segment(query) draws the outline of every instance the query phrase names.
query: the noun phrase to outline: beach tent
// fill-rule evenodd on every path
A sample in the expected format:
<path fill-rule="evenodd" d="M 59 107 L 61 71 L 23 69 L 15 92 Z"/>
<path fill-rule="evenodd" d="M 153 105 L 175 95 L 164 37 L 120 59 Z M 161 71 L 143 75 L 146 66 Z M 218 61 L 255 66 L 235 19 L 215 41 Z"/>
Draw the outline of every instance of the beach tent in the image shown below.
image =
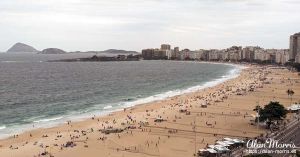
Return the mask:
<path fill-rule="evenodd" d="M 211 157 L 216 157 L 217 153 L 217 151 L 213 149 L 207 148 L 209 149 L 199 149 L 198 152 L 198 156 Z"/>
<path fill-rule="evenodd" d="M 228 138 L 224 138 L 224 141 L 222 142 L 229 144 L 230 145 L 235 144 L 234 139 Z"/>
<path fill-rule="evenodd" d="M 228 141 L 232 143 L 246 143 L 242 140 L 234 138 L 236 139 L 234 139 L 226 137 L 225 136 L 224 141 Z"/>
<path fill-rule="evenodd" d="M 165 120 L 161 118 L 157 118 L 153 121 L 156 122 L 163 122 Z"/>
<path fill-rule="evenodd" d="M 208 148 L 214 149 L 215 147 L 215 145 L 208 145 Z"/>
<path fill-rule="evenodd" d="M 220 153 L 227 151 L 229 151 L 231 150 L 221 145 L 209 145 L 208 147 L 217 151 Z"/>
<path fill-rule="evenodd" d="M 231 149 L 236 148 L 238 145 L 233 142 L 229 141 L 225 141 L 227 140 L 223 141 L 225 144 L 229 145 L 228 148 Z"/>
<path fill-rule="evenodd" d="M 182 108 L 178 111 L 181 113 L 183 113 L 187 112 L 187 109 L 186 108 Z"/>
<path fill-rule="evenodd" d="M 242 140 L 238 139 L 233 139 L 233 142 L 238 143 L 246 143 Z"/>
<path fill-rule="evenodd" d="M 209 149 L 206 149 L 208 152 L 212 154 L 216 154 L 218 152 L 216 150 L 208 148 Z"/>
<path fill-rule="evenodd" d="M 245 144 L 246 143 L 242 140 L 238 139 L 233 139 L 233 142 L 235 142 L 235 145 L 239 147 L 240 146 L 244 146 Z"/>
<path fill-rule="evenodd" d="M 233 149 L 231 148 L 242 146 L 245 142 L 243 140 L 235 139 L 228 138 L 224 138 L 224 141 L 223 142 L 229 145 L 230 145 L 230 149 Z"/>
<path fill-rule="evenodd" d="M 229 145 L 228 144 L 223 142 L 224 141 L 218 141 L 215 143 L 223 146 L 226 147 L 231 146 Z"/>
<path fill-rule="evenodd" d="M 205 149 L 199 149 L 198 152 L 204 152 L 208 150 Z"/>
<path fill-rule="evenodd" d="M 221 145 L 215 145 L 215 148 L 213 148 L 219 152 L 227 152 L 231 150 Z"/>
<path fill-rule="evenodd" d="M 210 155 L 220 154 L 224 154 L 230 152 L 230 149 L 227 148 L 222 146 L 223 145 L 209 145 L 207 149 L 205 150 L 209 151 Z"/>
<path fill-rule="evenodd" d="M 208 155 L 208 151 L 205 149 L 199 149 L 198 152 L 198 156 L 207 156 Z"/>
<path fill-rule="evenodd" d="M 296 112 L 300 111 L 300 104 L 294 104 L 288 107 L 287 108 L 288 111 L 293 113 Z"/>
<path fill-rule="evenodd" d="M 105 129 L 102 129 L 100 130 L 101 132 L 106 134 L 115 133 L 120 133 L 124 131 L 124 129 L 120 128 L 109 128 Z"/>
<path fill-rule="evenodd" d="M 225 141 L 223 142 L 229 145 L 234 145 L 236 143 L 229 141 Z"/>
<path fill-rule="evenodd" d="M 204 102 L 201 103 L 201 108 L 207 108 L 207 102 L 206 101 Z"/>
<path fill-rule="evenodd" d="M 223 139 L 226 141 L 233 141 L 233 139 L 226 137 Z"/>

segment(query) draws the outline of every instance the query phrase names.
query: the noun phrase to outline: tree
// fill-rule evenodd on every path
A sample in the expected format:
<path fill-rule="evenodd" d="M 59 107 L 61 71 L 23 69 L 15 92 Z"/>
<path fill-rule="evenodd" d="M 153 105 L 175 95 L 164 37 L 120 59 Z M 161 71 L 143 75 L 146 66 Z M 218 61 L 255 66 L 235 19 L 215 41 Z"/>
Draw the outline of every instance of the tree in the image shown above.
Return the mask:
<path fill-rule="evenodd" d="M 287 111 L 284 107 L 283 105 L 282 105 L 278 102 L 273 102 L 271 101 L 270 103 L 264 106 L 264 108 L 260 108 L 258 105 L 254 110 L 258 111 L 259 109 L 259 121 L 268 123 L 267 124 L 267 127 L 270 128 L 270 125 L 274 123 L 274 121 L 278 121 L 281 120 L 286 117 Z"/>
<path fill-rule="evenodd" d="M 261 111 L 263 109 L 258 105 L 252 110 L 254 111 L 258 112 L 257 113 Z"/>
<path fill-rule="evenodd" d="M 291 98 L 291 102 L 292 104 L 292 96 L 294 95 L 294 91 L 290 89 L 288 89 L 287 92 L 288 96 L 290 96 Z"/>
<path fill-rule="evenodd" d="M 296 71 L 300 72 L 300 63 L 296 63 L 292 61 L 293 62 L 289 62 L 285 63 L 285 67 L 286 66 L 293 69 L 298 70 Z"/>

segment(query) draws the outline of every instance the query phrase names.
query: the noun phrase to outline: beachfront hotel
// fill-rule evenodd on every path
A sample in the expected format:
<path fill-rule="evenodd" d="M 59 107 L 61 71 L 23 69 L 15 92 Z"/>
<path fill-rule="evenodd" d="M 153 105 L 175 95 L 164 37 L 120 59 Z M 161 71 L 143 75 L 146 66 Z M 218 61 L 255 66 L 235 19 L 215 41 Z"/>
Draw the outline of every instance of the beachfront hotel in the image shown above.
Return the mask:
<path fill-rule="evenodd" d="M 238 46 L 233 46 L 229 48 L 225 49 L 211 49 L 207 50 L 203 49 L 195 50 L 185 49 L 179 50 L 179 46 L 172 49 L 170 44 L 161 44 L 161 48 L 157 48 L 143 49 L 142 52 L 142 57 L 146 60 L 190 60 L 213 61 L 220 61 L 239 62 L 262 63 L 280 64 L 283 65 L 292 59 L 296 63 L 300 63 L 300 33 L 296 33 L 290 36 L 290 49 L 265 49 L 258 46 L 248 46 L 244 47 Z"/>
<path fill-rule="evenodd" d="M 296 61 L 294 62 L 300 63 L 300 33 L 295 33 L 295 34 L 290 36 L 290 54 L 289 52 L 290 58 L 288 58 Z"/>
<path fill-rule="evenodd" d="M 174 49 L 171 49 L 171 45 L 167 44 L 162 44 L 160 49 L 158 48 L 142 49 L 142 57 L 146 60 L 190 60 L 213 61 L 220 61 L 239 62 L 262 63 L 273 63 L 280 64 L 284 65 L 289 59 L 289 49 L 266 49 L 256 46 L 248 46 L 244 47 L 238 46 L 233 46 L 229 48 L 220 50 L 218 49 L 203 50 L 203 49 L 198 50 L 194 50 L 186 49 L 179 50 L 179 47 L 175 47 Z M 297 47 L 299 44 L 294 44 L 293 47 Z M 298 40 L 299 38 L 295 38 Z M 296 56 L 296 52 L 295 54 L 294 56 Z"/>
<path fill-rule="evenodd" d="M 162 44 L 161 46 L 161 50 L 171 50 L 171 45 L 167 44 Z"/>

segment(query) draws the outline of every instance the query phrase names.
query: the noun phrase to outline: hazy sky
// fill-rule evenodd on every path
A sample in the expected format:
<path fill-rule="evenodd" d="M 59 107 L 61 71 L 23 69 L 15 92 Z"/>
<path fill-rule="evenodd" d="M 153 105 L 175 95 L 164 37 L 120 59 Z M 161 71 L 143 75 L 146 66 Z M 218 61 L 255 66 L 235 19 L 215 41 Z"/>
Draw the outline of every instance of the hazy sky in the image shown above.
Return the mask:
<path fill-rule="evenodd" d="M 261 46 L 267 48 L 288 48 L 289 42 L 289 35 L 300 31 L 300 0 L 0 0 L 0 51 L 5 51 L 16 42 L 22 42 L 33 46 L 39 50 L 50 47 L 54 47 L 61 48 L 68 51 L 81 50 L 102 50 L 112 48 L 135 50 L 139 51 L 144 48 L 158 47 L 162 43 L 166 43 L 183 48 L 198 49 L 203 48 L 207 49 L 212 48 L 225 48 L 235 45 L 245 46 L 246 45 Z"/>

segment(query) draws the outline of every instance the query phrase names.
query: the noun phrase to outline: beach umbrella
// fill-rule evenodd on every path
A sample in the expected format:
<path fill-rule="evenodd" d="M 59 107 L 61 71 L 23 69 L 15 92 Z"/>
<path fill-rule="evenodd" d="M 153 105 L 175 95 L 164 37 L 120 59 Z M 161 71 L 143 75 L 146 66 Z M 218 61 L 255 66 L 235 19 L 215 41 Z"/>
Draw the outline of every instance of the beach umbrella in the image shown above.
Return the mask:
<path fill-rule="evenodd" d="M 216 154 L 218 152 L 216 150 L 212 149 L 206 149 L 209 153 Z"/>
<path fill-rule="evenodd" d="M 231 145 L 229 145 L 227 144 L 222 141 L 217 141 L 216 143 L 223 146 L 227 147 Z"/>
<path fill-rule="evenodd" d="M 242 140 L 236 139 L 233 139 L 233 142 L 238 143 L 246 143 Z"/>
<path fill-rule="evenodd" d="M 215 149 L 218 151 L 229 151 L 231 150 L 221 145 L 215 145 L 215 146 L 214 150 Z"/>
<path fill-rule="evenodd" d="M 215 145 L 208 145 L 209 148 L 214 149 L 215 147 Z"/>
<path fill-rule="evenodd" d="M 225 141 L 223 142 L 229 145 L 233 145 L 234 143 L 229 141 Z"/>
<path fill-rule="evenodd" d="M 197 151 L 201 152 L 206 151 L 206 149 L 200 149 Z"/>
<path fill-rule="evenodd" d="M 228 141 L 232 141 L 233 139 L 225 137 L 224 140 Z"/>

